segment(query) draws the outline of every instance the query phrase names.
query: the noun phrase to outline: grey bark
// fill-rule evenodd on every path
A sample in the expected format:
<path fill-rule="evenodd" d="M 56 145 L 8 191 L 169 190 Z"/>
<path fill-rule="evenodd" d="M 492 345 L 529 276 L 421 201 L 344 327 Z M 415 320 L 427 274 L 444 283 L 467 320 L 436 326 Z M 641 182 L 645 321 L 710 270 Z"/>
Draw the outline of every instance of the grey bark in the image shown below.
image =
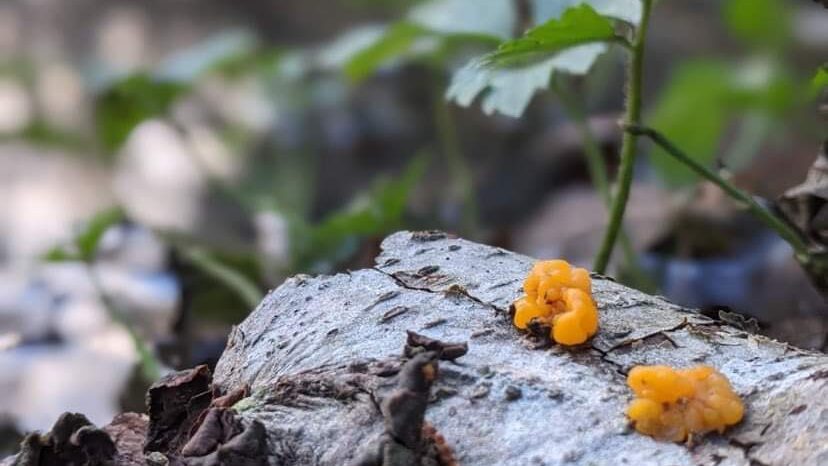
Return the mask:
<path fill-rule="evenodd" d="M 400 365 L 407 330 L 448 342 L 468 342 L 468 353 L 454 362 L 441 361 L 425 417 L 445 438 L 460 465 L 828 465 L 828 359 L 824 354 L 805 351 L 736 328 L 598 276 L 593 278 L 594 295 L 600 310 L 600 331 L 590 343 L 573 349 L 534 343 L 512 327 L 508 312 L 534 259 L 434 232 L 400 232 L 385 239 L 375 268 L 329 276 L 295 276 L 270 293 L 248 319 L 233 330 L 213 380 L 225 392 L 247 385 L 253 394 L 235 406 L 245 424 L 260 421 L 266 428 L 270 464 L 341 465 L 352 462 L 384 435 L 381 404 L 395 386 L 392 375 Z M 624 374 L 636 364 L 665 364 L 683 367 L 702 363 L 712 365 L 726 375 L 747 405 L 744 422 L 721 435 L 708 435 L 691 446 L 656 441 L 631 430 L 623 412 L 631 397 Z"/>

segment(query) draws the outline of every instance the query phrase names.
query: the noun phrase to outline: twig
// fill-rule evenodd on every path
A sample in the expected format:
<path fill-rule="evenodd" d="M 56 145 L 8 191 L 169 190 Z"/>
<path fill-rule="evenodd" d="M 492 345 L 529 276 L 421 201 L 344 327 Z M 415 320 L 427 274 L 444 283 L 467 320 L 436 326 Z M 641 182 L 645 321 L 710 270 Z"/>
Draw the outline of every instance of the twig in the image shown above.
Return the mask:
<path fill-rule="evenodd" d="M 91 264 L 87 264 L 87 269 L 94 289 L 111 319 L 123 327 L 127 332 L 139 357 L 139 361 L 142 375 L 146 381 L 152 383 L 160 379 L 161 373 L 161 364 L 157 358 L 149 348 L 144 340 L 135 330 L 124 314 L 118 306 L 109 296 L 105 290 L 96 271 Z"/>
<path fill-rule="evenodd" d="M 190 246 L 178 246 L 177 249 L 191 264 L 215 279 L 237 294 L 251 310 L 257 307 L 263 298 L 263 294 L 256 285 L 245 276 L 237 271 L 223 264 L 211 256 L 201 248 Z"/>
<path fill-rule="evenodd" d="M 709 181 L 715 184 L 733 199 L 743 205 L 762 222 L 778 234 L 792 246 L 797 257 L 800 262 L 807 262 L 809 257 L 808 246 L 798 233 L 783 220 L 769 210 L 760 205 L 752 196 L 739 189 L 729 182 L 711 170 L 689 156 L 677 147 L 662 134 L 651 128 L 639 125 L 622 125 L 626 133 L 647 137 L 659 146 L 668 154 Z"/>

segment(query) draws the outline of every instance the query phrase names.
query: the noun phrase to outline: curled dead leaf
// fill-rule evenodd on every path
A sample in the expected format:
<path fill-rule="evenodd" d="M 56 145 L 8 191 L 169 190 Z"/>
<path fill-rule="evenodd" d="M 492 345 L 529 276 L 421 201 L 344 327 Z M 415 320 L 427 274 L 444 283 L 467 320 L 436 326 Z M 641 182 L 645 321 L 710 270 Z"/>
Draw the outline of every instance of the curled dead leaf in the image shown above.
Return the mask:
<path fill-rule="evenodd" d="M 815 287 L 820 291 L 824 298 L 828 299 L 828 140 L 823 145 L 815 161 L 809 170 L 804 182 L 790 189 L 781 196 L 776 205 L 778 209 L 792 226 L 799 232 L 809 245 L 808 257 L 798 257 Z"/>

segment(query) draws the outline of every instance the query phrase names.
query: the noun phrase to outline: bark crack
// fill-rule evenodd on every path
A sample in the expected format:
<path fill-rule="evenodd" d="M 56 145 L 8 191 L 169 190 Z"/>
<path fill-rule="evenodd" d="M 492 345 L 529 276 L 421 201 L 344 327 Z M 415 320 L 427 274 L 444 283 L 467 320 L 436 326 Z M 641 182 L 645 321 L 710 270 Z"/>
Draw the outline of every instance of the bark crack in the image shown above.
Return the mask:
<path fill-rule="evenodd" d="M 372 269 L 394 280 L 397 285 L 408 290 L 421 291 L 433 294 L 451 295 L 458 296 L 493 310 L 497 313 L 504 314 L 508 314 L 508 310 L 499 307 L 491 303 L 486 302 L 470 294 L 463 286 L 455 284 L 450 286 L 445 290 L 441 290 L 437 291 L 427 287 L 419 287 L 410 285 L 401 279 L 394 273 L 387 272 L 378 267 L 372 267 Z"/>

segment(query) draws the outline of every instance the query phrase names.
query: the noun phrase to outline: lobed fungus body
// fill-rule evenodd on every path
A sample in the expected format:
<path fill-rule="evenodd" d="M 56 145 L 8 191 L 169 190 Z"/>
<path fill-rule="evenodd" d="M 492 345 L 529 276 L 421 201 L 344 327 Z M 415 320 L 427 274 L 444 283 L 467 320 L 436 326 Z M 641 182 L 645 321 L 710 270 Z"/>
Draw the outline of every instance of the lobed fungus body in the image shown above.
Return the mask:
<path fill-rule="evenodd" d="M 598 315 L 596 306 L 591 295 L 591 281 L 587 270 L 573 267 L 562 259 L 537 262 L 522 286 L 526 295 L 515 302 L 514 325 L 520 329 L 527 329 L 533 320 L 551 327 L 550 336 L 556 342 L 563 345 L 579 345 L 596 333 L 598 326 Z"/>
<path fill-rule="evenodd" d="M 679 442 L 712 431 L 723 432 L 727 426 L 736 424 L 742 419 L 744 407 L 740 398 L 733 390 L 727 378 L 712 367 L 703 365 L 685 369 L 675 369 L 665 366 L 635 366 L 628 375 L 628 383 L 637 397 L 627 408 L 627 414 L 634 424 L 636 431 L 658 439 Z"/>

